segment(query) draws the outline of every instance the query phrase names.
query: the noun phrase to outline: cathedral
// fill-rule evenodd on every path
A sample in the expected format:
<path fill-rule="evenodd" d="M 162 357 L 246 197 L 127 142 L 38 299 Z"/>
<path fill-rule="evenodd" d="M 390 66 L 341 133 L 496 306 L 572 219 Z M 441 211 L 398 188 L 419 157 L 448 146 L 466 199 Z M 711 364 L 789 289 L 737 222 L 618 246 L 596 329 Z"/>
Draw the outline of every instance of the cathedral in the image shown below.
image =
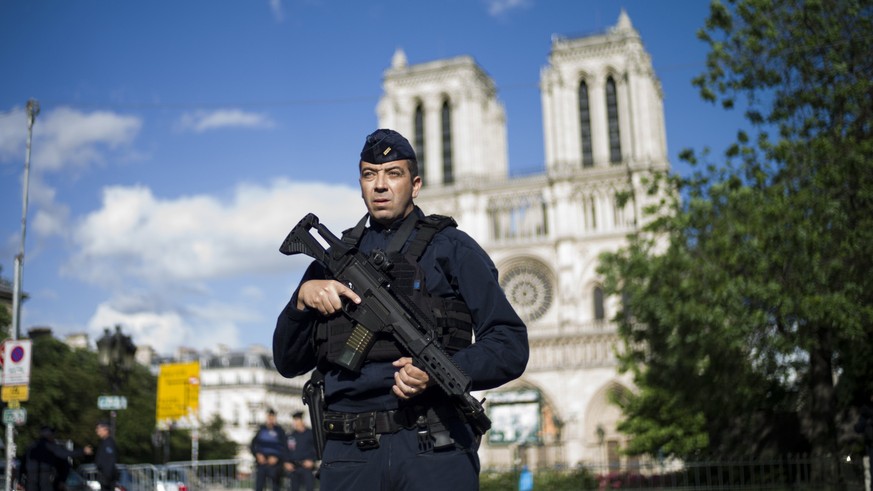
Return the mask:
<path fill-rule="evenodd" d="M 543 172 L 517 177 L 509 175 L 506 117 L 493 80 L 469 55 L 410 65 L 402 51 L 397 51 L 383 77 L 383 94 L 376 108 L 379 127 L 395 129 L 409 138 L 417 153 L 424 184 L 416 203 L 427 213 L 449 215 L 487 250 L 499 270 L 500 284 L 528 327 L 531 355 L 525 374 L 510 384 L 480 394 L 493 426 L 484 436 L 479 452 L 483 468 L 504 469 L 514 466 L 547 467 L 589 465 L 613 468 L 634 466 L 621 451 L 629 438 L 615 429 L 622 413 L 612 400 L 635 390 L 629 375 L 619 373 L 615 350 L 621 349 L 613 318 L 620 306 L 617 299 L 605 297 L 597 270 L 599 254 L 619 248 L 646 218 L 641 211 L 660 196 L 649 196 L 645 183 L 652 173 L 669 171 L 661 87 L 639 35 L 623 11 L 616 24 L 603 33 L 577 38 L 553 37 L 548 59 L 540 74 L 544 159 Z M 283 418 L 303 408 L 300 395 L 303 378 L 287 379 L 278 376 L 267 353 L 220 353 L 212 358 L 202 358 L 201 418 L 206 421 L 217 411 L 229 422 L 232 437 L 241 444 L 240 457 L 251 460 L 246 442 L 268 406 L 276 409 Z"/>
<path fill-rule="evenodd" d="M 483 469 L 523 464 L 533 467 L 595 463 L 615 467 L 630 464 L 621 452 L 628 439 L 615 429 L 622 413 L 611 400 L 635 389 L 629 376 L 619 373 L 615 352 L 621 348 L 613 318 L 619 306 L 616 299 L 605 298 L 597 270 L 599 253 L 619 248 L 645 218 L 641 212 L 654 198 L 645 191 L 646 176 L 669 169 L 661 86 L 639 35 L 623 10 L 614 26 L 601 33 L 578 38 L 553 37 L 547 63 L 540 72 L 545 171 L 517 178 L 509 176 L 506 117 L 493 80 L 469 55 L 410 65 L 401 49 L 397 51 L 383 77 L 383 94 L 376 108 L 379 127 L 392 128 L 407 136 L 417 152 L 424 185 L 417 202 L 425 212 L 451 216 L 489 252 L 499 271 L 501 285 L 528 327 L 532 357 L 521 379 L 482 394 L 493 428 L 484 437 L 480 453 Z"/>

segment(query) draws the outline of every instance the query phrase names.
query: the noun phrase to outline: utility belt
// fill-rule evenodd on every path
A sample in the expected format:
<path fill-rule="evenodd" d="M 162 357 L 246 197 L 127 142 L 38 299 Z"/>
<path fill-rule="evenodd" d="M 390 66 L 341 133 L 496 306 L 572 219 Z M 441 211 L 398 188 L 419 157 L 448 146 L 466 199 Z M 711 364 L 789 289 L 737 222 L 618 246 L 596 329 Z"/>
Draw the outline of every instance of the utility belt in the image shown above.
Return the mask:
<path fill-rule="evenodd" d="M 454 408 L 449 406 L 429 407 L 414 406 L 394 410 L 357 413 L 350 413 L 327 411 L 324 414 L 323 428 L 327 439 L 341 440 L 354 440 L 359 448 L 363 450 L 378 448 L 381 435 L 395 433 L 401 430 L 417 430 L 420 450 L 449 448 L 456 442 L 450 436 L 447 424 L 452 419 L 459 420 L 460 416 Z"/>

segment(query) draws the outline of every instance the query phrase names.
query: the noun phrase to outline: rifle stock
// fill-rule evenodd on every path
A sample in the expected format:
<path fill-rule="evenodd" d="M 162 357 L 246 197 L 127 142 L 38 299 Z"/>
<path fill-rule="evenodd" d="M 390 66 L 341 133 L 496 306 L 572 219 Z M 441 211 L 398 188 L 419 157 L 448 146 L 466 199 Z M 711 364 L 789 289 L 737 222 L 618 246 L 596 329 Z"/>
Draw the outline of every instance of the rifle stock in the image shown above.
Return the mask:
<path fill-rule="evenodd" d="M 334 279 L 347 285 L 361 297 L 361 304 L 344 303 L 343 311 L 356 325 L 340 356 L 339 363 L 349 370 L 359 371 L 377 333 L 381 331 L 389 333 L 412 355 L 415 365 L 424 370 L 460 409 L 476 432 L 481 435 L 491 428 L 491 424 L 480 401 L 470 394 L 472 382 L 436 342 L 435 328 L 430 321 L 410 299 L 390 287 L 391 278 L 388 274 L 391 265 L 382 251 L 374 250 L 368 257 L 330 232 L 311 212 L 305 216 L 290 232 L 280 247 L 280 252 L 287 255 L 302 253 L 318 261 Z M 329 246 L 326 250 L 312 234 L 313 227 Z"/>

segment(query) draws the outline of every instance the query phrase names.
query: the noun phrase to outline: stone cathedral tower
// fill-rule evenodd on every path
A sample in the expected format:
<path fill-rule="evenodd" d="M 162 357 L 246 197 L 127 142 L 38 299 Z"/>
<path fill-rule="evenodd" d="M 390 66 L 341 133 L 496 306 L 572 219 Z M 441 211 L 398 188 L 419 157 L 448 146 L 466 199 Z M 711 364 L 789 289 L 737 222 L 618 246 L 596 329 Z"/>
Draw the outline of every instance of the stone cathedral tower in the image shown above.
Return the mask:
<path fill-rule="evenodd" d="M 639 224 L 647 197 L 642 181 L 647 174 L 668 169 L 661 87 L 640 38 L 623 10 L 616 25 L 603 33 L 579 38 L 553 37 L 548 63 L 540 72 L 545 154 L 543 173 L 515 178 L 509 177 L 505 113 L 492 80 L 468 55 L 409 66 L 404 52 L 396 52 L 383 80 L 384 93 L 376 108 L 380 127 L 394 128 L 409 138 L 422 162 L 424 186 L 417 202 L 426 212 L 450 215 L 490 253 L 499 270 L 501 285 L 528 326 L 532 357 L 523 378 L 486 394 L 486 406 L 495 427 L 487 434 L 480 452 L 483 466 L 505 466 L 521 460 L 529 465 L 626 464 L 618 452 L 628 438 L 615 430 L 620 413 L 609 398 L 634 389 L 629 379 L 618 373 L 614 351 L 618 346 L 615 326 L 610 320 L 619 306 L 604 296 L 596 270 L 599 253 L 618 248 Z M 630 193 L 632 200 L 617 200 L 617 193 Z"/>

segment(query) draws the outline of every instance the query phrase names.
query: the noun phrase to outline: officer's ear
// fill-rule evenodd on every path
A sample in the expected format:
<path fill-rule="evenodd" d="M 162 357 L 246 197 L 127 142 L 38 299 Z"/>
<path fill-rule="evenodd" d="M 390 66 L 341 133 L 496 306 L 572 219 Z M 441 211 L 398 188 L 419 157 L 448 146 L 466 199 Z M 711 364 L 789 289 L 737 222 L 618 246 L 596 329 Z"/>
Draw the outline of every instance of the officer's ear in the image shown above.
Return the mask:
<path fill-rule="evenodd" d="M 420 176 L 416 176 L 412 178 L 412 197 L 416 199 L 422 186 L 422 180 Z"/>

